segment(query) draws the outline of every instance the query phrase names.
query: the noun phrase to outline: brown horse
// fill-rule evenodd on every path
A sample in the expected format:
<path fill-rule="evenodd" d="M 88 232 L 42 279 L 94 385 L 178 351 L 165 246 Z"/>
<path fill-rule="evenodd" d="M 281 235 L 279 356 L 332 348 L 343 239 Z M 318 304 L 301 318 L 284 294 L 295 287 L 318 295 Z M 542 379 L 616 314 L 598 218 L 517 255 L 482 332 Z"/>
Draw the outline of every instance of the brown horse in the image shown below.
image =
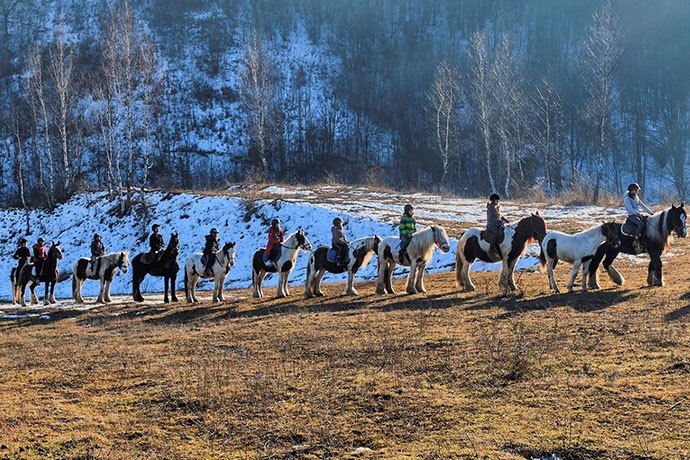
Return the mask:
<path fill-rule="evenodd" d="M 39 274 L 34 273 L 34 264 L 25 264 L 22 268 L 17 278 L 17 281 L 14 287 L 16 297 L 20 297 L 20 302 L 22 306 L 26 306 L 25 297 L 25 293 L 26 285 L 30 283 L 30 294 L 32 304 L 38 304 L 38 299 L 34 291 L 36 286 L 41 283 L 45 283 L 44 305 L 54 304 L 56 301 L 54 294 L 55 284 L 57 283 L 59 275 L 58 261 L 63 258 L 63 253 L 59 241 L 52 243 L 43 266 L 42 272 Z"/>

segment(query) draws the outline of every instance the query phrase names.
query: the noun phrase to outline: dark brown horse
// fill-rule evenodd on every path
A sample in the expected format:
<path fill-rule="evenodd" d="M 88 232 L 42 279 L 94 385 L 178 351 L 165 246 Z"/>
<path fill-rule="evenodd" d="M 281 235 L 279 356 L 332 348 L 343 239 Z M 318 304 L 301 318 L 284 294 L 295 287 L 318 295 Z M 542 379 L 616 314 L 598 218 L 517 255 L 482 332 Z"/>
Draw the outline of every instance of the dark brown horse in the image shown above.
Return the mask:
<path fill-rule="evenodd" d="M 35 287 L 41 283 L 45 283 L 44 305 L 54 304 L 56 301 L 54 294 L 55 284 L 57 283 L 59 275 L 58 261 L 63 258 L 63 253 L 60 247 L 60 241 L 52 243 L 49 250 L 41 273 L 37 275 L 34 271 L 34 264 L 25 264 L 19 273 L 15 289 L 20 290 L 21 305 L 26 307 L 25 296 L 26 285 L 30 283 L 30 293 L 31 301 L 34 305 L 38 303 L 38 299 L 35 293 Z"/>
<path fill-rule="evenodd" d="M 179 239 L 177 234 L 173 233 L 170 238 L 168 245 L 158 258 L 145 263 L 146 253 L 140 253 L 132 259 L 132 270 L 133 278 L 132 283 L 134 300 L 138 302 L 143 302 L 144 300 L 140 289 L 141 283 L 147 274 L 153 276 L 160 277 L 164 277 L 164 302 L 169 303 L 168 291 L 170 290 L 172 302 L 178 302 L 175 291 L 176 279 L 180 267 L 177 259 L 179 251 Z"/>

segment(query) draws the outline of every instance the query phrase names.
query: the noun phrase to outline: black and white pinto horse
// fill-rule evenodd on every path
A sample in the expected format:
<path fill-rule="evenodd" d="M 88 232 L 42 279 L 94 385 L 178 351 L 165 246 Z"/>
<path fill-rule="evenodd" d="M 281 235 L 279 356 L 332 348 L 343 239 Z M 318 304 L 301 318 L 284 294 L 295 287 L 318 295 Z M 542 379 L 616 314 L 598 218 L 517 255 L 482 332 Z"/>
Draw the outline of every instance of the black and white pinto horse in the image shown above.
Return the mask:
<path fill-rule="evenodd" d="M 379 245 L 377 253 L 378 257 L 378 269 L 377 294 L 394 294 L 392 279 L 393 272 L 397 264 L 410 267 L 410 271 L 408 276 L 406 292 L 410 294 L 425 293 L 426 289 L 424 285 L 424 269 L 431 259 L 435 246 L 445 253 L 450 250 L 449 238 L 445 230 L 441 226 L 433 225 L 413 234 L 412 239 L 406 250 L 410 263 L 406 260 L 401 262 L 399 257 L 400 241 L 399 236 L 390 236 L 383 239 Z"/>
<path fill-rule="evenodd" d="M 610 244 L 614 249 L 620 246 L 620 240 L 615 222 L 607 222 L 573 235 L 555 231 L 549 231 L 541 242 L 540 261 L 541 269 L 547 267 L 550 287 L 555 293 L 560 293 L 554 274 L 554 269 L 560 259 L 573 265 L 571 276 L 567 287 L 569 292 L 573 292 L 573 286 L 580 267 L 582 267 L 582 291 L 587 291 L 587 280 L 589 273 L 589 266 L 594 255 L 602 243 Z"/>
<path fill-rule="evenodd" d="M 164 302 L 169 304 L 170 300 L 168 293 L 170 288 L 171 298 L 174 303 L 178 301 L 175 293 L 176 279 L 179 268 L 179 264 L 177 260 L 179 249 L 179 238 L 177 234 L 173 233 L 166 248 L 153 260 L 147 260 L 151 255 L 147 252 L 139 254 L 132 259 L 132 271 L 133 277 L 132 284 L 134 301 L 143 302 L 144 300 L 140 289 L 141 283 L 147 274 L 153 276 L 160 277 L 164 277 Z"/>
<path fill-rule="evenodd" d="M 126 251 L 111 253 L 97 258 L 92 267 L 89 258 L 81 258 L 76 261 L 73 267 L 72 289 L 73 293 L 73 297 L 77 303 L 84 303 L 81 291 L 84 283 L 87 279 L 100 281 L 99 291 L 97 303 L 107 303 L 111 302 L 110 293 L 110 285 L 118 269 L 123 273 L 127 273 L 129 265 L 129 253 Z"/>
<path fill-rule="evenodd" d="M 323 277 L 327 271 L 336 274 L 347 272 L 348 276 L 346 291 L 346 295 L 359 295 L 354 286 L 354 277 L 358 270 L 367 266 L 373 255 L 378 249 L 378 245 L 382 241 L 380 237 L 376 235 L 357 239 L 349 242 L 349 248 L 348 252 L 349 260 L 346 267 L 339 265 L 329 260 L 328 257 L 329 246 L 323 246 L 316 249 L 310 256 L 307 268 L 307 274 L 305 286 L 305 295 L 308 299 L 313 296 L 323 296 L 320 286 Z"/>
<path fill-rule="evenodd" d="M 42 272 L 39 277 L 34 271 L 35 265 L 27 263 L 23 266 L 19 274 L 14 276 L 13 285 L 13 303 L 21 303 L 22 306 L 26 306 L 25 297 L 27 284 L 31 283 L 30 286 L 30 296 L 32 304 L 38 304 L 38 299 L 35 293 L 35 287 L 41 283 L 45 283 L 44 305 L 55 304 L 56 300 L 54 295 L 54 291 L 59 275 L 58 261 L 63 258 L 63 253 L 59 241 L 52 243 L 48 251 L 46 259 L 43 266 Z"/>
<path fill-rule="evenodd" d="M 219 251 L 214 254 L 215 260 L 211 268 L 211 272 L 209 276 L 205 276 L 205 272 L 206 262 L 201 260 L 204 256 L 203 253 L 195 253 L 187 259 L 185 266 L 185 272 L 184 283 L 186 299 L 188 303 L 200 303 L 196 296 L 196 287 L 198 282 L 201 278 L 214 280 L 214 284 L 212 302 L 224 301 L 223 288 L 225 280 L 231 269 L 235 264 L 236 245 L 235 242 L 227 242 Z"/>
<path fill-rule="evenodd" d="M 263 298 L 262 283 L 267 273 L 272 273 L 279 272 L 279 279 L 277 293 L 277 298 L 282 298 L 290 295 L 288 283 L 290 274 L 294 267 L 297 256 L 300 250 L 310 251 L 312 247 L 303 230 L 300 229 L 287 237 L 281 247 L 281 253 L 276 265 L 279 268 L 267 267 L 263 260 L 265 248 L 261 248 L 255 252 L 252 260 L 253 284 L 253 297 L 258 298 Z"/>
<path fill-rule="evenodd" d="M 502 262 L 502 267 L 499 277 L 499 286 L 505 295 L 517 289 L 513 276 L 516 263 L 526 250 L 529 242 L 536 240 L 540 243 L 547 233 L 547 227 L 545 221 L 537 212 L 513 225 L 506 226 L 504 230 L 504 239 L 498 246 L 501 253 L 490 252 L 490 243 L 481 238 L 482 228 L 471 228 L 464 232 L 459 239 L 456 257 L 456 279 L 458 286 L 466 291 L 473 291 L 477 289 L 470 279 L 470 268 L 473 262 L 477 259 L 487 262 Z"/>
<path fill-rule="evenodd" d="M 687 215 L 683 203 L 677 207 L 673 205 L 668 209 L 656 213 L 648 218 L 643 234 L 644 247 L 637 247 L 633 245 L 634 238 L 632 228 L 627 232 L 621 230 L 622 224 L 616 224 L 620 240 L 619 248 L 606 243 L 601 245 L 594 256 L 589 267 L 589 288 L 594 289 L 599 289 L 598 269 L 603 258 L 603 266 L 613 282 L 622 286 L 626 280 L 614 266 L 613 262 L 620 252 L 636 255 L 647 252 L 650 257 L 647 280 L 648 286 L 664 286 L 661 256 L 667 248 L 670 236 L 674 233 L 681 238 L 687 237 L 686 219 Z"/>

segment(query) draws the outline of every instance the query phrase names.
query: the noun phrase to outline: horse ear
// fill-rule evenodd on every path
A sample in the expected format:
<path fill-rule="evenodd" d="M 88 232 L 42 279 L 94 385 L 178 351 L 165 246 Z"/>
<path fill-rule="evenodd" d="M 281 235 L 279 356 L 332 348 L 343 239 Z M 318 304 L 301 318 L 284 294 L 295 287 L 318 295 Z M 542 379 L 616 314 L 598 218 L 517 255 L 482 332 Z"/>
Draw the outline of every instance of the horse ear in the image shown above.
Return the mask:
<path fill-rule="evenodd" d="M 539 211 L 536 211 L 535 216 L 540 216 Z"/>
<path fill-rule="evenodd" d="M 683 208 L 684 208 L 684 202 L 681 202 L 680 206 L 678 207 Z"/>

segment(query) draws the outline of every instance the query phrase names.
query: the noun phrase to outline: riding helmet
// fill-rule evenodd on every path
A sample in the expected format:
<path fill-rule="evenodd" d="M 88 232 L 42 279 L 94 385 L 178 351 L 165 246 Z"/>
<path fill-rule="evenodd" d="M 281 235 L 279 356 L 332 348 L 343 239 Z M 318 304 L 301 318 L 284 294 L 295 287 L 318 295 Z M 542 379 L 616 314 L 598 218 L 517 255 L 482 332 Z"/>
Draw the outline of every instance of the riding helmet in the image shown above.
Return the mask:
<path fill-rule="evenodd" d="M 93 237 L 94 239 L 99 238 L 100 238 L 100 235 L 97 233 L 95 233 Z"/>
<path fill-rule="evenodd" d="M 160 228 L 160 225 L 158 224 L 153 224 L 152 226 L 152 230 L 155 230 L 156 228 Z"/>
<path fill-rule="evenodd" d="M 39 237 L 37 241 L 39 243 L 43 243 L 44 241 L 45 240 L 41 237 Z"/>
<path fill-rule="evenodd" d="M 404 208 L 404 212 L 408 212 L 414 210 L 414 207 L 410 204 L 406 204 Z"/>
<path fill-rule="evenodd" d="M 333 221 L 333 225 L 336 226 L 339 224 L 343 224 L 343 220 L 339 217 L 335 217 Z"/>
<path fill-rule="evenodd" d="M 281 223 L 279 219 L 275 218 L 271 221 L 271 226 L 276 227 L 274 226 L 279 226 Z"/>
<path fill-rule="evenodd" d="M 21 237 L 18 241 L 18 245 L 21 245 L 28 242 L 27 241 L 24 237 Z"/>
<path fill-rule="evenodd" d="M 495 201 L 500 201 L 500 195 L 496 193 L 494 193 L 490 195 L 489 200 L 492 201 L 497 200 Z"/>
<path fill-rule="evenodd" d="M 642 189 L 638 183 L 630 183 L 627 188 L 628 192 L 631 192 L 636 189 L 639 191 Z"/>
<path fill-rule="evenodd" d="M 210 232 L 212 234 L 217 234 L 220 232 L 216 229 L 218 228 L 215 228 L 215 227 L 211 229 Z"/>

